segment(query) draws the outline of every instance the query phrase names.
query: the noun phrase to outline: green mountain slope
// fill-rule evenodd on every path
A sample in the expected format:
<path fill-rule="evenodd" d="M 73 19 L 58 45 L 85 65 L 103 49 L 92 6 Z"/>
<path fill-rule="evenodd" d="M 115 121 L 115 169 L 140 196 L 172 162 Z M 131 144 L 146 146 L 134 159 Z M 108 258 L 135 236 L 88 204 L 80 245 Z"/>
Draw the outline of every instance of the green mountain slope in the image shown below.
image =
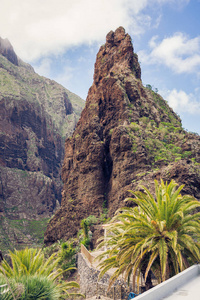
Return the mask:
<path fill-rule="evenodd" d="M 60 176 L 60 172 L 64 154 L 64 147 L 65 139 L 71 135 L 80 116 L 80 114 L 85 103 L 81 98 L 66 89 L 54 81 L 38 75 L 31 66 L 25 63 L 17 57 L 11 45 L 0 38 L 0 224 L 0 248 L 20 247 L 23 245 L 29 245 L 36 244 L 41 242 L 41 237 L 44 227 L 48 220 L 60 205 L 62 184 Z M 38 229 L 37 223 L 41 225 L 40 230 Z"/>

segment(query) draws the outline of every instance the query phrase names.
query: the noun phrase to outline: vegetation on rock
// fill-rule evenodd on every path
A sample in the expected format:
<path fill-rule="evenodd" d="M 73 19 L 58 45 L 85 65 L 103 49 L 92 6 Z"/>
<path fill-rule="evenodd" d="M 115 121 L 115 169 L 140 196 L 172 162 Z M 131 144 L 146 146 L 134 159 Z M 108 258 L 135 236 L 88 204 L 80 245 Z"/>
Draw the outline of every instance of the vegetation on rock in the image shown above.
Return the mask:
<path fill-rule="evenodd" d="M 114 31 L 109 32 L 106 37 L 106 43 L 100 48 L 96 58 L 93 83 L 88 93 L 84 110 L 71 138 L 66 140 L 65 149 L 65 156 L 62 171 L 63 189 L 61 207 L 55 214 L 48 224 L 44 239 L 46 246 L 60 239 L 68 239 L 75 236 L 80 229 L 80 222 L 91 214 L 99 218 L 106 208 L 108 217 L 112 217 L 117 209 L 124 205 L 123 200 L 130 195 L 128 190 L 135 190 L 142 183 L 153 193 L 154 178 L 170 182 L 173 178 L 179 185 L 184 184 L 183 193 L 192 194 L 195 198 L 200 199 L 200 136 L 185 131 L 182 127 L 180 117 L 171 109 L 166 101 L 150 86 L 144 87 L 141 80 L 141 71 L 137 56 L 134 51 L 130 36 L 126 34 L 124 28 L 120 27 Z M 93 236 L 98 237 L 94 232 Z"/>

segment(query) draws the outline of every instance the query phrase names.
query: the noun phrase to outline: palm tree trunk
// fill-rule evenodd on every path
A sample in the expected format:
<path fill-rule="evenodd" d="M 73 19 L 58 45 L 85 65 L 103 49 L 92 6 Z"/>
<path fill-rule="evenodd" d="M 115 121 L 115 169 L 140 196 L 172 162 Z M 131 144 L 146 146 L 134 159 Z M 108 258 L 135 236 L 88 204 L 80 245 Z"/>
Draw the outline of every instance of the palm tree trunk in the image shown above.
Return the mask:
<path fill-rule="evenodd" d="M 135 279 L 136 277 L 134 273 L 133 278 L 132 286 L 134 293 L 135 291 Z"/>
<path fill-rule="evenodd" d="M 145 283 L 145 287 L 146 291 L 152 288 L 153 286 L 152 282 L 152 278 L 151 276 L 152 274 L 151 269 L 148 273 Z M 144 278 L 145 278 L 146 264 L 143 264 L 141 270 L 143 277 Z"/>

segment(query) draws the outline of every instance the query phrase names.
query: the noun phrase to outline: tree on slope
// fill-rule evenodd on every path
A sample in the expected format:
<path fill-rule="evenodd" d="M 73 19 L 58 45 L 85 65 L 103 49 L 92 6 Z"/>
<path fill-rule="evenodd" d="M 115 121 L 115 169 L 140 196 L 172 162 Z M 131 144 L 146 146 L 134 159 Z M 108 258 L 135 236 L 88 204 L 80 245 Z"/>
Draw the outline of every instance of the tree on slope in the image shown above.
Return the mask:
<path fill-rule="evenodd" d="M 189 195 L 181 195 L 182 185 L 179 188 L 173 179 L 169 184 L 164 183 L 162 179 L 160 185 L 155 179 L 155 198 L 146 187 L 142 186 L 144 192 L 138 191 L 129 191 L 135 196 L 125 200 L 130 201 L 137 205 L 134 207 L 126 207 L 118 211 L 116 216 L 111 221 L 109 227 L 109 237 L 107 241 L 103 241 L 99 246 L 100 247 L 106 244 L 109 249 L 99 256 L 101 272 L 100 277 L 108 270 L 115 266 L 116 270 L 110 280 L 110 285 L 118 278 L 120 274 L 124 274 L 126 280 L 130 282 L 131 275 L 133 279 L 133 286 L 136 278 L 137 282 L 137 286 L 139 286 L 139 275 L 141 271 L 145 281 L 146 289 L 151 288 L 151 271 L 155 275 L 159 282 L 162 282 L 193 264 L 200 262 L 200 246 L 199 242 L 200 234 L 200 213 L 195 210 L 200 207 L 200 203 L 193 197 Z"/>

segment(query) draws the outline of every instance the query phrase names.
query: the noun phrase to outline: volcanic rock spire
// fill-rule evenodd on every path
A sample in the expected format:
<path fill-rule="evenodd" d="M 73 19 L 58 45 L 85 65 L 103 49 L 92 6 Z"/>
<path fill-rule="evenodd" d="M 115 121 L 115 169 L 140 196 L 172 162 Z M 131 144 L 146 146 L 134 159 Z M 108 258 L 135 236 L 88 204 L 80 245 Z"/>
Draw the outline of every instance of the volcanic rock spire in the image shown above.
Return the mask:
<path fill-rule="evenodd" d="M 119 207 L 124 206 L 124 200 L 129 190 L 137 186 L 139 180 L 147 174 L 152 178 L 148 180 L 153 183 L 154 170 L 158 164 L 155 155 L 161 146 L 171 142 L 172 137 L 165 137 L 164 131 L 160 132 L 160 124 L 165 124 L 166 129 L 169 123 L 181 131 L 181 123 L 179 118 L 159 95 L 143 86 L 141 80 L 141 71 L 137 56 L 134 52 L 130 36 L 126 34 L 124 28 L 120 27 L 114 32 L 107 33 L 106 42 L 100 49 L 96 58 L 93 83 L 88 93 L 85 107 L 72 137 L 66 140 L 65 149 L 65 157 L 62 172 L 62 177 L 64 184 L 62 195 L 61 209 L 57 211 L 54 217 L 49 224 L 45 236 L 45 243 L 49 244 L 57 240 L 74 236 L 79 228 L 81 219 L 85 218 L 90 215 L 101 216 L 103 208 L 107 208 L 111 217 Z M 166 167 L 167 160 L 159 159 L 160 166 Z M 164 144 L 155 144 L 158 139 L 162 139 Z M 168 160 L 175 159 L 172 152 L 171 156 Z"/>

